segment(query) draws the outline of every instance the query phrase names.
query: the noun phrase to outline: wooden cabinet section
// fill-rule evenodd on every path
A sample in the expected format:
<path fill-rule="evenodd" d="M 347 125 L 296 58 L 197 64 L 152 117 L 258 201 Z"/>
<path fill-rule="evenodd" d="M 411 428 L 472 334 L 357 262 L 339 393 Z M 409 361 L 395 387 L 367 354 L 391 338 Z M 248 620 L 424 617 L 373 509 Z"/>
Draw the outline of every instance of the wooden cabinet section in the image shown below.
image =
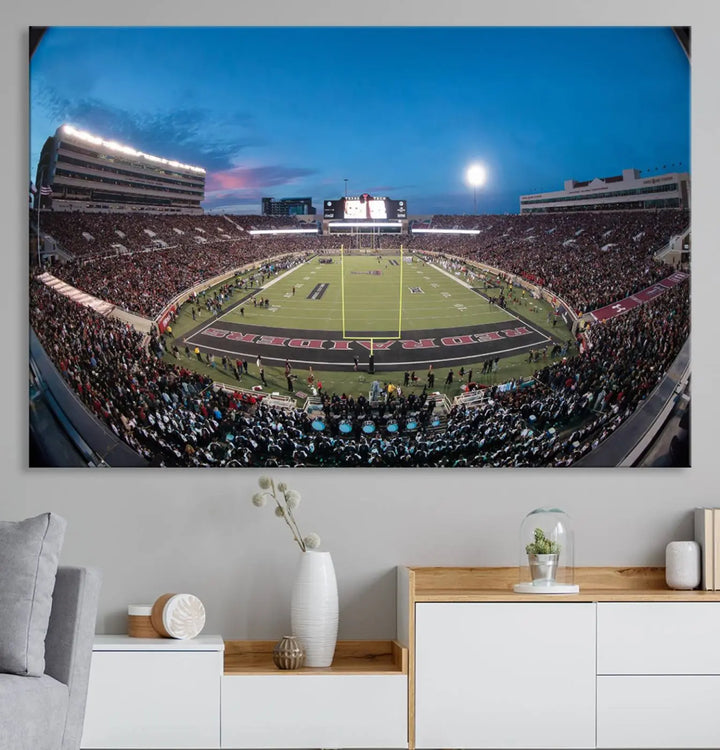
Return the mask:
<path fill-rule="evenodd" d="M 576 568 L 575 582 L 580 584 L 580 593 L 557 595 L 517 594 L 511 589 L 518 580 L 518 568 L 486 568 L 400 567 L 397 572 L 397 637 L 409 647 L 409 748 L 524 748 L 605 747 L 609 748 L 720 747 L 720 650 L 716 647 L 720 625 L 720 591 L 674 591 L 666 588 L 664 568 Z"/>
<path fill-rule="evenodd" d="M 589 748 L 595 746 L 595 609 L 592 603 L 548 603 L 417 603 L 415 615 L 415 685 L 416 747 L 500 748 L 505 747 L 542 748 Z"/>

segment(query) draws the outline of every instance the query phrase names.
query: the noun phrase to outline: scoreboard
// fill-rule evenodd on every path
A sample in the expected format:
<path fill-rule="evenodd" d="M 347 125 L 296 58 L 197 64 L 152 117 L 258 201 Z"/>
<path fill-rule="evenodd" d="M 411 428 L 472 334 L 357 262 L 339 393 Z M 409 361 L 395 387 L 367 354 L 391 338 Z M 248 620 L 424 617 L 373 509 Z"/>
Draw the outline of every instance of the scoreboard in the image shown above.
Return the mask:
<path fill-rule="evenodd" d="M 366 193 L 356 196 L 348 196 L 340 199 L 324 201 L 324 219 L 335 220 L 362 221 L 402 220 L 407 218 L 407 205 L 405 200 L 395 200 L 382 196 L 375 196 Z"/>

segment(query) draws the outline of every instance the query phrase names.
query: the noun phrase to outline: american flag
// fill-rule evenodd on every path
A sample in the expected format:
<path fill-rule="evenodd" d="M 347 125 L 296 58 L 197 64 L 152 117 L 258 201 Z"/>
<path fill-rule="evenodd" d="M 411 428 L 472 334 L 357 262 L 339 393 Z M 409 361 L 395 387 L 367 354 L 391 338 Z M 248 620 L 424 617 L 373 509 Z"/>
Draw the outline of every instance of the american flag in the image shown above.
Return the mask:
<path fill-rule="evenodd" d="M 46 185 L 41 185 L 40 190 L 41 195 L 51 195 L 53 191 L 51 187 Z"/>

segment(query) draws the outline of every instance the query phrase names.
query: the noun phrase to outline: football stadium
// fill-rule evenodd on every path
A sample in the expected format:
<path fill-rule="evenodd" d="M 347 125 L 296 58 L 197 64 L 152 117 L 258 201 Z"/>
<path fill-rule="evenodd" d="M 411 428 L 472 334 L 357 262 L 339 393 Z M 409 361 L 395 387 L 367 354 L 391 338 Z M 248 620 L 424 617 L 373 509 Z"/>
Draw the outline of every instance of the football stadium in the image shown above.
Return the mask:
<path fill-rule="evenodd" d="M 561 214 L 462 217 L 437 216 L 400 234 L 370 231 L 324 234 L 320 225 L 309 231 L 296 218 L 145 214 L 123 205 L 123 210 L 31 212 L 31 223 L 39 217 L 42 270 L 34 264 L 30 308 L 37 380 L 64 386 L 64 418 L 74 424 L 80 414 L 103 444 L 104 461 L 171 465 L 566 466 L 588 457 L 642 406 L 645 411 L 672 369 L 676 382 L 687 381 L 689 213 L 683 208 Z M 566 242 L 574 253 L 557 256 Z"/>
<path fill-rule="evenodd" d="M 637 465 L 681 400 L 689 401 L 690 263 L 690 176 L 679 170 L 646 177 L 632 168 L 613 176 L 564 181 L 564 191 L 518 194 L 518 214 L 418 215 L 403 195 L 322 195 L 322 215 L 204 213 L 206 169 L 120 144 L 113 133 L 90 133 L 66 122 L 47 138 L 39 159 L 29 213 L 30 417 L 31 456 L 35 465 L 214 467 L 544 467 Z"/>

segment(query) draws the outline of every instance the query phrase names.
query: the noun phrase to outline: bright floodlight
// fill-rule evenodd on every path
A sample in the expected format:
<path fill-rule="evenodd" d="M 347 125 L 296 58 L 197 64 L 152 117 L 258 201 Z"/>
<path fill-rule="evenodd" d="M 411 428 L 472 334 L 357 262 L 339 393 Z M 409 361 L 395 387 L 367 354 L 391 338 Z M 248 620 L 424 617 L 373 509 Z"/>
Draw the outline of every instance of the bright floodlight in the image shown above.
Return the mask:
<path fill-rule="evenodd" d="M 479 164 L 474 164 L 467 169 L 466 178 L 469 185 L 473 187 L 480 187 L 486 182 L 487 174 L 485 167 Z"/>

